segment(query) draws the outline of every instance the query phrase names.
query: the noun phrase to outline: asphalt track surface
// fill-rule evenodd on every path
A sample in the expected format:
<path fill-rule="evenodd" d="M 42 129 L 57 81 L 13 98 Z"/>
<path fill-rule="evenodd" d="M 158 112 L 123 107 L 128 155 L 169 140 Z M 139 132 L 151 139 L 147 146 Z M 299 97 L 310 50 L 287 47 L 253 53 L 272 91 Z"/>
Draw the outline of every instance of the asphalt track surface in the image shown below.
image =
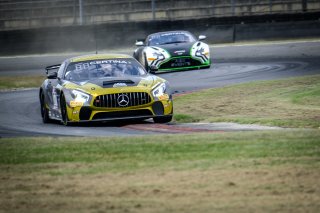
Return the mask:
<path fill-rule="evenodd" d="M 228 45 L 219 45 L 211 47 L 211 58 L 213 63 L 210 69 L 174 72 L 170 73 L 159 74 L 160 77 L 167 79 L 170 83 L 173 90 L 176 94 L 195 91 L 207 88 L 213 88 L 253 81 L 277 79 L 307 75 L 320 74 L 320 40 L 309 40 L 307 41 L 300 41 L 254 44 Z M 38 89 L 29 89 L 25 90 L 2 92 L 0 94 L 0 137 L 23 136 L 39 136 L 44 135 L 59 136 L 63 135 L 68 136 L 123 136 L 157 134 L 179 133 L 192 132 L 207 132 L 264 129 L 255 125 L 238 126 L 235 124 L 224 124 L 220 125 L 214 124 L 155 124 L 151 121 L 147 121 L 140 123 L 133 123 L 126 121 L 96 124 L 92 123 L 85 125 L 66 127 L 58 123 L 47 124 L 43 124 L 41 119 L 39 102 L 38 97 Z M 84 53 L 68 53 L 70 54 L 21 56 L 13 57 L 0 57 L 0 76 L 31 75 L 35 75 L 44 74 L 43 67 L 59 63 L 66 58 Z M 134 48 L 112 52 L 132 54 Z"/>

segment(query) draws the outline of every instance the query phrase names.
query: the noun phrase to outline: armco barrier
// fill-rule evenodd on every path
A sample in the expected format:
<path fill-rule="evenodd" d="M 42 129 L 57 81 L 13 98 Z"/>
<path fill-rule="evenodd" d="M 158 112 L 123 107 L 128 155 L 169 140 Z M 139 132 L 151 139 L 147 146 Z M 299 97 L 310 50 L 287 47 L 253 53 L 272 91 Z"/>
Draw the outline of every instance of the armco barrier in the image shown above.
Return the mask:
<path fill-rule="evenodd" d="M 154 0 L 156 10 L 152 11 L 152 0 L 49 0 L 0 0 L 0 30 L 6 30 L 25 29 L 46 27 L 69 26 L 76 25 L 81 23 L 90 25 L 91 24 L 117 22 L 149 21 L 153 20 L 153 11 L 155 16 L 156 20 L 186 20 L 196 18 L 222 17 L 237 16 L 247 17 L 254 16 L 264 15 L 286 14 L 307 13 L 320 12 L 320 0 L 227 0 Z M 82 8 L 81 17 L 79 9 Z M 82 1 L 82 7 L 78 4 Z"/>
<path fill-rule="evenodd" d="M 197 19 L 193 20 L 169 21 L 118 23 L 84 26 L 62 27 L 46 28 L 23 30 L 0 31 L 0 56 L 13 55 L 51 53 L 82 51 L 95 52 L 96 48 L 100 51 L 105 51 L 121 47 L 132 47 L 134 50 L 134 43 L 136 39 L 143 38 L 148 34 L 159 31 L 176 30 L 188 30 L 197 35 L 204 34 L 207 36 L 207 42 L 212 44 L 251 40 L 263 40 L 293 38 L 320 37 L 320 20 L 305 20 L 287 21 L 264 23 L 251 23 L 246 20 L 236 22 L 225 19 L 218 22 L 211 19 Z"/>
<path fill-rule="evenodd" d="M 309 37 L 320 37 L 320 20 L 318 21 L 311 21 L 295 22 L 275 23 L 271 23 L 249 24 L 241 24 L 235 25 L 235 41 L 239 41 L 262 40 L 289 39 Z"/>

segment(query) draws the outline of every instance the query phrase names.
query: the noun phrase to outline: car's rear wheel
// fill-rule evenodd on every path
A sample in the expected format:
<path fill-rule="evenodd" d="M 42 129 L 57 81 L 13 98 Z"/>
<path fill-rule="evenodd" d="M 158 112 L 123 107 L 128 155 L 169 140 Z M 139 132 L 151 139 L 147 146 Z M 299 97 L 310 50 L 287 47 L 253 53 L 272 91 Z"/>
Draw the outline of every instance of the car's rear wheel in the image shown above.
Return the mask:
<path fill-rule="evenodd" d="M 70 124 L 67 111 L 67 107 L 65 98 L 63 94 L 62 93 L 60 100 L 61 118 L 62 116 L 62 124 L 66 126 L 70 125 Z"/>
<path fill-rule="evenodd" d="M 40 98 L 40 102 L 41 114 L 43 123 L 49 123 L 51 122 L 51 118 L 50 120 L 48 113 L 48 109 L 46 107 L 44 94 L 42 93 L 41 92 Z"/>
<path fill-rule="evenodd" d="M 157 117 L 153 118 L 154 122 L 157 123 L 167 123 L 171 121 L 172 119 L 172 115 L 168 116 L 162 117 Z"/>

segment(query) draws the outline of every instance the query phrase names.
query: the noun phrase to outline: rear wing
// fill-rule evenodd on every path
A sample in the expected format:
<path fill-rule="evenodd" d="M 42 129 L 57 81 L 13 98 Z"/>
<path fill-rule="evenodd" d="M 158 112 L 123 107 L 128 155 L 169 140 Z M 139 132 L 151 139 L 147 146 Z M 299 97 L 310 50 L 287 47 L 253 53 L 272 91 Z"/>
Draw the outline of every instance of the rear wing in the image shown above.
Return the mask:
<path fill-rule="evenodd" d="M 46 73 L 48 76 L 49 71 L 54 70 L 56 70 L 60 68 L 61 64 L 56 64 L 58 65 L 54 65 L 48 66 L 44 69 L 46 69 Z"/>

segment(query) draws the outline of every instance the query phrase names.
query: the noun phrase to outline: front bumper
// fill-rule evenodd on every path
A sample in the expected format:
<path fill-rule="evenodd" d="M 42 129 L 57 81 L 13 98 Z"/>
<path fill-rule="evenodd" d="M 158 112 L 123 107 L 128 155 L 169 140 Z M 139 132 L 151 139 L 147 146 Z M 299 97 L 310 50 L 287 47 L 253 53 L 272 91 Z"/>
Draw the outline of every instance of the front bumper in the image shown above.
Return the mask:
<path fill-rule="evenodd" d="M 158 71 L 175 71 L 182 70 L 195 69 L 206 68 L 210 66 L 211 64 L 211 63 L 210 59 L 204 62 L 204 63 L 201 61 L 188 56 L 183 56 L 185 57 L 173 57 L 169 60 L 159 65 Z"/>
<path fill-rule="evenodd" d="M 135 119 L 145 119 L 157 117 L 162 117 L 171 116 L 173 111 L 173 106 L 172 99 L 167 99 L 169 100 L 154 101 L 148 104 L 143 105 L 139 106 L 127 107 L 109 108 L 105 107 L 96 107 L 92 105 L 89 106 L 73 107 L 68 106 L 67 110 L 70 123 L 71 122 L 77 122 L 100 121 L 122 120 Z"/>

